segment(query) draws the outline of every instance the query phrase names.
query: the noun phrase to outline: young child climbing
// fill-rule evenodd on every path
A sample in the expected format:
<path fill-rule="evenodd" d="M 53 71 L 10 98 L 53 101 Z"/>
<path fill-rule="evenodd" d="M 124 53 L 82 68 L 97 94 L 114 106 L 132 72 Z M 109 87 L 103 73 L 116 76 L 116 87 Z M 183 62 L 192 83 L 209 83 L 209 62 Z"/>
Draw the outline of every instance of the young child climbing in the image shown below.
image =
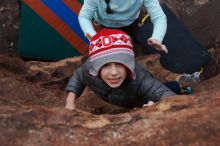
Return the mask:
<path fill-rule="evenodd" d="M 89 49 L 89 57 L 87 61 L 81 67 L 77 69 L 75 73 L 71 78 L 66 88 L 68 94 L 65 108 L 70 109 L 76 109 L 75 104 L 76 98 L 80 97 L 80 96 L 87 85 L 99 98 L 100 98 L 109 103 L 128 108 L 139 107 L 148 105 L 158 101 L 162 98 L 164 98 L 177 95 L 167 87 L 170 86 L 172 90 L 178 93 L 181 88 L 177 82 L 171 82 L 167 83 L 166 82 L 167 86 L 156 79 L 146 70 L 144 69 L 142 65 L 138 63 L 134 60 L 134 56 L 133 47 L 129 35 L 124 32 L 120 30 L 110 29 L 104 29 L 98 33 L 91 38 Z"/>

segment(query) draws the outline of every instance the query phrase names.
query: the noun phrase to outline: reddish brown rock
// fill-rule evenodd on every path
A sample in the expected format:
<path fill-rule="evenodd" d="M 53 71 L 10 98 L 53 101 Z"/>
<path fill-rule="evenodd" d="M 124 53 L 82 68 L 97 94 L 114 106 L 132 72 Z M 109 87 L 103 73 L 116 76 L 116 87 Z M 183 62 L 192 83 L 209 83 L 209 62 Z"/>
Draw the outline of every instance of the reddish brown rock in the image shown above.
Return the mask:
<path fill-rule="evenodd" d="M 53 63 L 45 62 L 25 62 L 18 58 L 11 58 L 0 55 L 0 118 L 0 137 L 1 145 L 8 146 L 30 145 L 37 146 L 48 145 L 63 146 L 78 145 L 82 146 L 105 145 L 107 146 L 112 145 L 159 145 L 219 145 L 220 129 L 219 123 L 220 121 L 220 75 L 199 83 L 193 83 L 193 94 L 188 96 L 184 95 L 170 98 L 161 101 L 150 107 L 140 108 L 130 110 L 121 108 L 104 102 L 96 97 L 92 92 L 87 89 L 83 96 L 78 99 L 77 104 L 78 110 L 72 111 L 64 109 L 66 94 L 63 90 L 72 72 L 71 70 L 80 65 L 80 59 L 74 58 Z M 150 55 L 145 57 L 138 58 L 138 61 L 153 72 L 160 79 L 173 79 L 178 75 L 162 69 L 158 62 L 157 56 Z M 59 75 L 52 75 L 57 71 Z"/>
<path fill-rule="evenodd" d="M 9 56 L 14 56 L 16 55 L 15 51 L 17 47 L 18 38 L 19 26 L 19 21 L 20 8 L 18 2 L 18 0 L 1 0 L 0 3 L 0 43 L 0 52 L 1 54 L 5 54 Z"/>

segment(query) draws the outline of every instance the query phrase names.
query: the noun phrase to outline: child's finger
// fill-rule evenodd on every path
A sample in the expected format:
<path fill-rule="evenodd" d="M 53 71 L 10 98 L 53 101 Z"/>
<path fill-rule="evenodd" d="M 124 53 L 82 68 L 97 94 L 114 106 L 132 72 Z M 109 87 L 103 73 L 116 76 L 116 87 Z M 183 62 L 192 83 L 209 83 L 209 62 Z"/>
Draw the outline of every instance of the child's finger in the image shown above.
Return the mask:
<path fill-rule="evenodd" d="M 150 45 L 154 45 L 154 43 L 152 39 L 148 39 L 147 43 Z"/>
<path fill-rule="evenodd" d="M 89 33 L 86 33 L 85 35 L 88 40 L 90 41 L 92 37 Z"/>
<path fill-rule="evenodd" d="M 156 44 L 152 45 L 154 48 L 160 51 L 165 51 L 163 52 L 168 53 L 168 51 L 165 45 L 159 44 Z"/>
<path fill-rule="evenodd" d="M 165 45 L 161 45 L 161 50 L 162 50 L 166 53 L 168 53 L 168 51 Z"/>
<path fill-rule="evenodd" d="M 147 107 L 148 105 L 148 107 L 153 105 L 155 103 L 153 101 L 149 101 L 148 103 L 143 105 L 143 107 Z"/>

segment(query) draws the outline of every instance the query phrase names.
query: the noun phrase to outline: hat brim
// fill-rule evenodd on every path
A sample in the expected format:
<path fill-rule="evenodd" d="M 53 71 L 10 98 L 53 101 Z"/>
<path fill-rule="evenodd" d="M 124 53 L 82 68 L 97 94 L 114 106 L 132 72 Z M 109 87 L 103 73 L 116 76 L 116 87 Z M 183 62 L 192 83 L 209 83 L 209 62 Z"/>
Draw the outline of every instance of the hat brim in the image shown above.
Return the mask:
<path fill-rule="evenodd" d="M 94 76 L 97 76 L 98 75 L 100 70 L 105 64 L 113 62 L 122 64 L 123 65 L 129 70 L 131 74 L 131 78 L 134 80 L 136 77 L 136 75 L 134 69 L 135 67 L 134 56 L 130 54 L 128 55 L 127 53 L 126 55 L 120 54 L 110 54 L 112 55 L 108 55 L 104 57 L 91 61 L 93 68 L 94 69 L 90 69 L 90 74 Z"/>

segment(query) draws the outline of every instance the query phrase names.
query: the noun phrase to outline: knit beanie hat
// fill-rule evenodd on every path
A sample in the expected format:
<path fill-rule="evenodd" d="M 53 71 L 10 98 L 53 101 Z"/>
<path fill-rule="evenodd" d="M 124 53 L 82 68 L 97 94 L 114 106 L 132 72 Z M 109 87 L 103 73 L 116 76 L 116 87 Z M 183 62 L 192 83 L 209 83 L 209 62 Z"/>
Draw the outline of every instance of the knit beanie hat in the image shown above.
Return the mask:
<path fill-rule="evenodd" d="M 92 67 L 90 70 L 90 74 L 94 76 L 97 76 L 102 66 L 108 63 L 114 62 L 119 63 L 125 66 L 130 71 L 131 79 L 135 80 L 136 76 L 136 75 L 134 71 L 135 65 L 133 48 L 130 37 L 124 32 L 120 30 L 112 29 L 103 29 L 98 33 L 91 38 L 91 40 L 89 50 L 89 58 L 92 65 Z"/>

